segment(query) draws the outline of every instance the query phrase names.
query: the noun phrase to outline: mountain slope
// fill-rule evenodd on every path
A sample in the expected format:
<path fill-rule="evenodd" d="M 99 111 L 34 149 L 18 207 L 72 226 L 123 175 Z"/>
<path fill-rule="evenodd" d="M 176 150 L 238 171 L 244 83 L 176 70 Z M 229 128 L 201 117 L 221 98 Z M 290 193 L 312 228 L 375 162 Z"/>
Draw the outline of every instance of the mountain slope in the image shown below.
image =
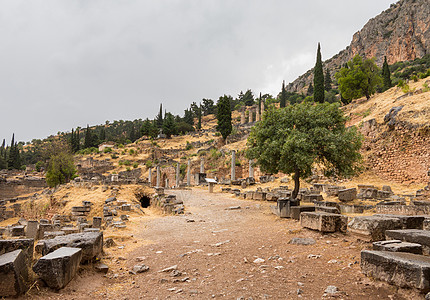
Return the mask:
<path fill-rule="evenodd" d="M 430 2 L 427 0 L 401 0 L 374 18 L 368 21 L 366 25 L 358 32 L 354 34 L 351 44 L 346 48 L 333 57 L 324 62 L 324 68 L 328 68 L 333 76 L 337 70 L 353 57 L 358 54 L 367 58 L 375 57 L 377 63 L 381 66 L 386 55 L 388 63 L 392 64 L 399 61 L 406 61 L 421 57 L 430 52 Z M 302 92 L 309 84 L 313 79 L 313 71 L 309 70 L 293 82 L 286 87 L 289 92 Z"/>

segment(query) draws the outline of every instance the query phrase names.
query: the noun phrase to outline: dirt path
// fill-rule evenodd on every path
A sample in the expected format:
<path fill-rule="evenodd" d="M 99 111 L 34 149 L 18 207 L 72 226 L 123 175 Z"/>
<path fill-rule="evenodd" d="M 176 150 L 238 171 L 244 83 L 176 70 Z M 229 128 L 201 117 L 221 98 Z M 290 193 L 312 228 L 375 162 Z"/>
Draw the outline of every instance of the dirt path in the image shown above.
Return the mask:
<path fill-rule="evenodd" d="M 45 293 L 42 298 L 62 299 L 220 299 L 321 299 L 327 286 L 336 286 L 339 291 L 334 297 L 341 299 L 417 299 L 417 294 L 413 291 L 398 289 L 383 283 L 371 281 L 359 273 L 360 249 L 369 245 L 350 235 L 336 234 L 325 235 L 301 228 L 297 221 L 280 219 L 270 213 L 269 203 L 263 202 L 240 200 L 227 194 L 211 194 L 197 188 L 191 191 L 169 191 L 184 201 L 187 214 L 180 216 L 138 218 L 134 236 L 139 242 L 137 248 L 125 255 L 124 259 L 113 258 L 112 262 L 117 265 L 112 267 L 110 273 L 105 277 L 90 271 L 84 272 L 59 294 Z M 312 238 L 317 242 L 313 245 L 293 245 L 288 243 L 293 237 L 305 237 Z M 148 272 L 132 275 L 127 272 L 135 265 L 142 263 L 150 267 Z M 178 266 L 175 272 L 158 272 L 174 265 Z M 238 205 L 241 209 L 228 209 Z"/>

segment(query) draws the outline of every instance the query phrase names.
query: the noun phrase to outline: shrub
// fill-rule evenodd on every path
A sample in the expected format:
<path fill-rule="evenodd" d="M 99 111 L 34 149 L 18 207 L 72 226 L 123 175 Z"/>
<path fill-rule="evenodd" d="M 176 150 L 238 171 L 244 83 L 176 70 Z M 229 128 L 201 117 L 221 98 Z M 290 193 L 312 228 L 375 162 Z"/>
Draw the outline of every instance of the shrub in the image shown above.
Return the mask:
<path fill-rule="evenodd" d="M 222 156 L 222 153 L 221 152 L 214 148 L 213 147 L 210 151 L 210 157 L 213 159 L 217 159 Z"/>
<path fill-rule="evenodd" d="M 134 156 L 135 155 L 138 153 L 133 149 L 129 149 L 129 154 Z"/>
<path fill-rule="evenodd" d="M 138 168 L 138 164 L 136 161 L 134 164 L 133 162 L 133 167 L 134 169 Z"/>
<path fill-rule="evenodd" d="M 187 141 L 186 144 L 186 148 L 184 149 L 189 150 L 193 149 L 193 148 L 192 144 Z"/>
<path fill-rule="evenodd" d="M 118 157 L 119 156 L 115 153 L 111 154 L 111 156 L 112 159 L 117 159 Z"/>
<path fill-rule="evenodd" d="M 417 75 L 413 75 L 412 77 L 411 75 L 411 79 L 415 82 L 419 81 L 418 80 L 418 79 Z"/>
<path fill-rule="evenodd" d="M 40 172 L 43 166 L 43 162 L 39 161 L 35 164 L 36 170 L 38 172 Z"/>
<path fill-rule="evenodd" d="M 76 176 L 76 171 L 73 160 L 73 157 L 70 153 L 61 152 L 53 156 L 50 159 L 46 176 L 46 181 L 48 186 L 52 187 L 68 182 Z"/>
<path fill-rule="evenodd" d="M 146 169 L 147 168 L 152 168 L 153 166 L 153 162 L 148 160 L 148 161 L 145 162 Z"/>
<path fill-rule="evenodd" d="M 105 153 L 111 153 L 112 152 L 112 148 L 108 147 L 107 147 L 102 151 Z"/>

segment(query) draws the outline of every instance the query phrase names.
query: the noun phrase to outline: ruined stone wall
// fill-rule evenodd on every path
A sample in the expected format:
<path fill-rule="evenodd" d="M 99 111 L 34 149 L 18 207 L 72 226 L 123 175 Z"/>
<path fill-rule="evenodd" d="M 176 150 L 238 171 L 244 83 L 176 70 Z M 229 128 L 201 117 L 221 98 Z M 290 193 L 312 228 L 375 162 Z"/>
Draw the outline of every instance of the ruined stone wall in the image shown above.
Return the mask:
<path fill-rule="evenodd" d="M 40 191 L 47 187 L 46 181 L 42 178 L 40 179 L 30 179 L 12 180 L 8 180 L 5 182 L 0 182 L 0 200 L 8 199 L 16 197 L 22 195 L 26 194 L 33 193 Z"/>

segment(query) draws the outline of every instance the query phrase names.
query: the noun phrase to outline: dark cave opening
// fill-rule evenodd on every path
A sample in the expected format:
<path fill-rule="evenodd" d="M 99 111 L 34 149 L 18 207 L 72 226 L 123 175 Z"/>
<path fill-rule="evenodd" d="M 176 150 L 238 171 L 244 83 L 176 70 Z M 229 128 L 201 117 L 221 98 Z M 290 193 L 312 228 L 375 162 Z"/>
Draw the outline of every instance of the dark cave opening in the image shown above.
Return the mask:
<path fill-rule="evenodd" d="M 150 205 L 150 198 L 147 196 L 144 195 L 140 197 L 140 202 L 142 207 L 145 208 L 149 207 Z"/>

